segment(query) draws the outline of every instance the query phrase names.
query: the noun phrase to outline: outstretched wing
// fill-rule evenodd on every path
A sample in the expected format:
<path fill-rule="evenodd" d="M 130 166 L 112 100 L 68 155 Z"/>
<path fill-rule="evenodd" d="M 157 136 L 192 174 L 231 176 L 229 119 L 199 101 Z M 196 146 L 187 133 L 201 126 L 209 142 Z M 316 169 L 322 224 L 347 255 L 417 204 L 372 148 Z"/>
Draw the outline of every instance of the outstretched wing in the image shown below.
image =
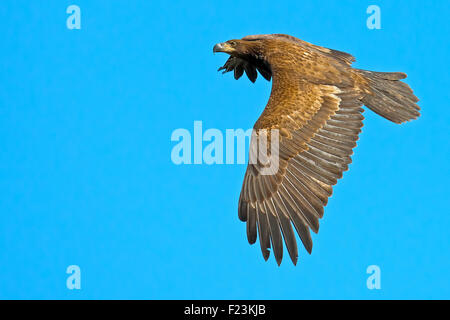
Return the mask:
<path fill-rule="evenodd" d="M 270 176 L 262 174 L 262 165 L 258 163 L 248 165 L 244 179 L 239 201 L 239 218 L 247 223 L 247 236 L 250 244 L 255 243 L 258 235 L 263 256 L 267 261 L 272 247 L 276 261 L 280 265 L 283 254 L 283 238 L 291 259 L 295 265 L 299 257 L 293 225 L 307 251 L 311 254 L 312 246 L 310 229 L 317 233 L 319 228 L 319 220 L 323 215 L 328 198 L 332 193 L 332 187 L 347 169 L 362 126 L 363 112 L 360 93 L 352 87 L 340 88 L 334 85 L 316 84 L 303 80 L 274 79 L 271 96 L 267 105 L 254 127 L 254 131 L 257 136 L 261 129 L 267 130 L 278 129 L 280 134 L 278 156 L 278 171 Z"/>

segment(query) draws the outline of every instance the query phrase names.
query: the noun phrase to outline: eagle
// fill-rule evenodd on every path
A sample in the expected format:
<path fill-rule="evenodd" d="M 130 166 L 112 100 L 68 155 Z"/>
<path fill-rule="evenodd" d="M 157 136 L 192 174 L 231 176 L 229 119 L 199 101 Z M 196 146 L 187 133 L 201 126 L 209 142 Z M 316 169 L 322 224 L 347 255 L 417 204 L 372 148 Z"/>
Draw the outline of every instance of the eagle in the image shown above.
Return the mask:
<path fill-rule="evenodd" d="M 351 162 L 351 156 L 363 124 L 363 105 L 386 119 L 399 124 L 418 118 L 420 107 L 415 103 L 419 101 L 408 84 L 399 81 L 407 77 L 403 72 L 378 72 L 356 69 L 350 65 L 356 60 L 351 54 L 315 45 L 285 34 L 266 34 L 249 36 L 216 44 L 212 51 L 230 54 L 228 60 L 218 71 L 228 72 L 233 71 L 235 79 L 239 79 L 245 72 L 250 81 L 255 82 L 259 74 L 272 83 L 271 95 L 265 108 L 253 127 L 252 141 L 270 130 L 278 130 L 277 169 L 269 174 L 263 172 L 268 160 L 248 163 L 238 203 L 238 218 L 245 223 L 248 242 L 254 244 L 258 237 L 263 257 L 267 262 L 272 248 L 278 267 L 283 259 L 283 240 L 293 264 L 297 265 L 298 251 L 294 227 L 307 252 L 311 254 L 313 245 L 310 230 L 317 234 L 319 227 L 319 219 L 323 217 L 328 198 L 332 195 L 332 188 L 342 176 Z"/>

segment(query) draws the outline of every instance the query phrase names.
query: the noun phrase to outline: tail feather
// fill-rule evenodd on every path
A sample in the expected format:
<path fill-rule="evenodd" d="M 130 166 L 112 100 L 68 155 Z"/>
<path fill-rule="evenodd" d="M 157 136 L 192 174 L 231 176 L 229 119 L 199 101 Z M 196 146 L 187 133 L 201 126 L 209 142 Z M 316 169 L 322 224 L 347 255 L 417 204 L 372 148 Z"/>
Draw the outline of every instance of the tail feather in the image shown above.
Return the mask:
<path fill-rule="evenodd" d="M 368 81 L 370 93 L 365 95 L 361 101 L 370 109 L 385 118 L 396 123 L 401 123 L 415 119 L 420 116 L 420 107 L 416 104 L 419 100 L 414 94 L 409 85 L 398 80 L 406 78 L 406 74 L 398 72 L 375 72 L 362 70 L 358 70 Z"/>

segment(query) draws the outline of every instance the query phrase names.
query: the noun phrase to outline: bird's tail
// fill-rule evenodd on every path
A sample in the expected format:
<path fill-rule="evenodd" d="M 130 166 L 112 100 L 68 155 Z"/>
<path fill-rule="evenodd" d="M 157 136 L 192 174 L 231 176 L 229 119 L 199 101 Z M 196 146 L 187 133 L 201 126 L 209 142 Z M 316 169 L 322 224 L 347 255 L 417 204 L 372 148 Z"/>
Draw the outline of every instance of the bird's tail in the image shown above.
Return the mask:
<path fill-rule="evenodd" d="M 401 123 L 415 119 L 420 116 L 420 107 L 416 104 L 419 100 L 413 93 L 413 92 L 409 85 L 398 80 L 406 78 L 406 74 L 398 72 L 375 72 L 363 70 L 357 70 L 367 79 L 370 92 L 363 97 L 362 102 L 373 111 L 385 118 L 396 123 Z"/>

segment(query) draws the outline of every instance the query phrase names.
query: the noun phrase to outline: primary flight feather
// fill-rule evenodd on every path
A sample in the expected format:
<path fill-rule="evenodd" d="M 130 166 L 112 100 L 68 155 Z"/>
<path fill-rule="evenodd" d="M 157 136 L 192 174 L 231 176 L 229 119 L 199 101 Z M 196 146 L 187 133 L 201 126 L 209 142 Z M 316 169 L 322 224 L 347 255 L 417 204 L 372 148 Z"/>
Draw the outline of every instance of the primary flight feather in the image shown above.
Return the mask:
<path fill-rule="evenodd" d="M 279 131 L 278 169 L 272 174 L 262 174 L 265 165 L 260 162 L 249 163 L 245 175 L 238 206 L 238 217 L 247 224 L 247 236 L 250 244 L 256 243 L 258 234 L 263 257 L 267 261 L 271 247 L 279 266 L 283 256 L 283 239 L 292 262 L 296 265 L 298 257 L 297 245 L 293 225 L 307 251 L 311 254 L 312 244 L 310 229 L 317 234 L 319 227 L 319 219 L 324 215 L 324 207 L 332 193 L 332 188 L 351 162 L 351 156 L 363 124 L 362 104 L 392 122 L 399 123 L 415 119 L 420 116 L 417 98 L 407 84 L 398 80 L 406 78 L 406 74 L 398 72 L 374 72 L 352 68 L 351 63 L 356 60 L 352 55 L 339 51 L 317 46 L 288 35 L 272 34 L 248 36 L 215 45 L 213 51 L 229 53 L 230 57 L 219 71 L 232 72 L 237 80 L 245 73 L 252 82 L 256 81 L 259 72 L 267 81 L 272 80 L 272 91 L 267 105 L 254 126 L 255 139 L 262 132 L 275 129 Z"/>

